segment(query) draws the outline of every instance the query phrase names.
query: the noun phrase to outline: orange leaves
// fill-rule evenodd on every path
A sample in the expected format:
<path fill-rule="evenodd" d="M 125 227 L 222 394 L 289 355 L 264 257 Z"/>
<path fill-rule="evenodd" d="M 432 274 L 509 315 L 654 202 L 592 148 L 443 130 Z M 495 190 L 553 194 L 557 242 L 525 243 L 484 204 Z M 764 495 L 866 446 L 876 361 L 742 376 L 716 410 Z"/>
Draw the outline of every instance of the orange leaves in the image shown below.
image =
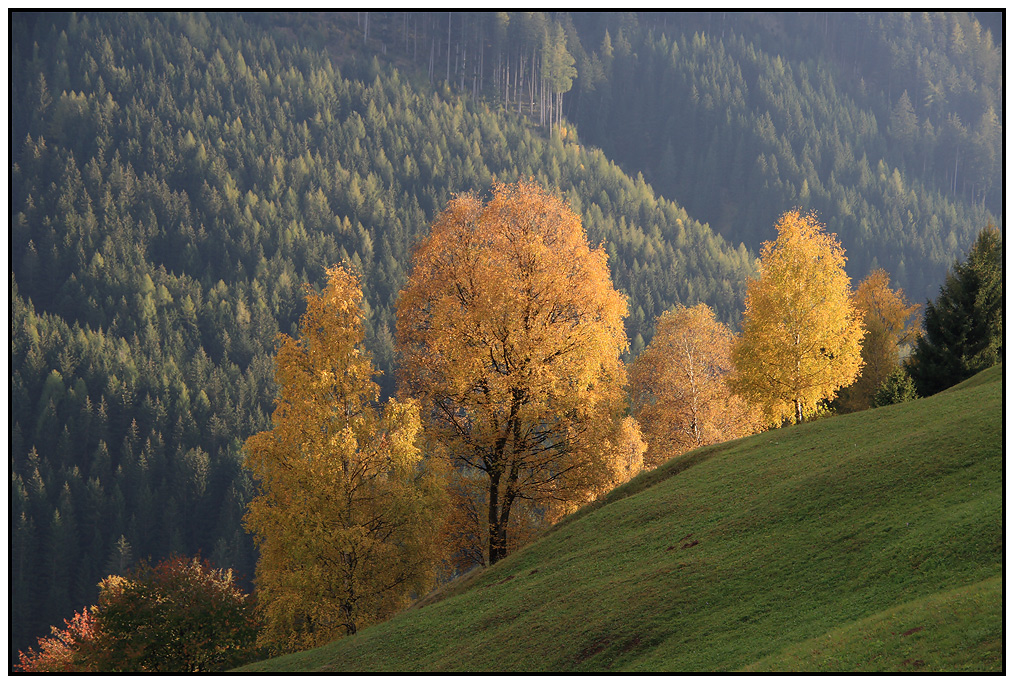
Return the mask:
<path fill-rule="evenodd" d="M 652 468 L 673 457 L 699 446 L 737 438 L 758 431 L 758 417 L 742 399 L 728 390 L 726 380 L 732 371 L 731 350 L 734 337 L 727 327 L 718 321 L 707 305 L 699 304 L 691 308 L 678 306 L 657 318 L 655 336 L 645 351 L 630 367 L 632 410 L 645 432 L 649 446 L 646 461 Z"/>
<path fill-rule="evenodd" d="M 493 537 L 506 534 L 511 507 L 518 498 L 569 497 L 587 489 L 586 475 L 592 471 L 595 450 L 613 422 L 613 414 L 622 403 L 623 368 L 618 355 L 627 347 L 622 321 L 626 313 L 626 300 L 612 287 L 604 249 L 590 249 L 580 219 L 564 203 L 529 182 L 495 186 L 487 204 L 473 196 L 458 196 L 434 222 L 431 235 L 417 247 L 410 277 L 399 297 L 397 330 L 404 390 L 423 401 L 429 434 L 451 454 L 461 468 L 473 468 L 487 475 L 487 494 L 492 562 L 506 547 Z"/>
<path fill-rule="evenodd" d="M 783 215 L 776 226 L 778 233 L 776 241 L 763 243 L 760 278 L 748 282 L 742 337 L 734 344 L 732 357 L 736 368 L 733 384 L 736 391 L 761 406 L 769 419 L 802 421 L 805 411 L 814 409 L 820 400 L 833 398 L 838 389 L 851 383 L 861 369 L 860 346 L 864 331 L 860 317 L 852 301 L 849 279 L 844 270 L 845 258 L 844 251 L 834 236 L 824 232 L 813 216 L 791 211 Z"/>
<path fill-rule="evenodd" d="M 96 636 L 96 621 L 93 613 L 86 606 L 69 620 L 65 620 L 65 629 L 51 628 L 51 636 L 39 638 L 37 651 L 31 648 L 27 652 L 19 652 L 19 661 L 13 668 L 18 671 L 39 673 L 48 672 L 81 672 L 90 671 L 94 669 L 80 657 L 80 652 L 83 646 L 90 643 Z"/>
<path fill-rule="evenodd" d="M 890 276 L 884 269 L 877 269 L 871 273 L 859 284 L 854 295 L 855 304 L 863 319 L 868 331 L 874 328 L 882 329 L 896 347 L 911 342 L 919 327 L 919 321 L 916 315 L 920 305 L 909 303 L 901 289 L 895 290 L 890 289 Z"/>
<path fill-rule="evenodd" d="M 862 344 L 863 369 L 857 380 L 840 394 L 838 403 L 842 411 L 863 410 L 872 407 L 874 394 L 887 377 L 898 365 L 902 346 L 913 342 L 919 328 L 918 305 L 909 303 L 901 290 L 890 289 L 890 276 L 882 269 L 877 269 L 859 284 L 853 297 L 854 302 L 866 330 Z"/>

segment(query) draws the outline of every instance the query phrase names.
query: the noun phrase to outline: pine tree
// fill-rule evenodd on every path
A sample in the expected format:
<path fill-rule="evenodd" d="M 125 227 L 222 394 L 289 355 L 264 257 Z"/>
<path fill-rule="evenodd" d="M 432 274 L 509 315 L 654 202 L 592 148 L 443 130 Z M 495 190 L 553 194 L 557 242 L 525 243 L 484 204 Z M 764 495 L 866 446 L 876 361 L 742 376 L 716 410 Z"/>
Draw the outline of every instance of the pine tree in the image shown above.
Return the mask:
<path fill-rule="evenodd" d="M 948 274 L 936 301 L 927 303 L 924 324 L 925 334 L 918 339 L 915 350 L 907 363 L 907 368 L 921 396 L 935 394 L 1003 360 L 1003 298 L 1002 241 L 1000 231 L 991 224 L 980 232 L 965 261 L 956 262 Z"/>
<path fill-rule="evenodd" d="M 132 547 L 124 535 L 121 535 L 115 544 L 106 562 L 105 570 L 106 574 L 122 576 L 133 566 L 134 561 Z"/>

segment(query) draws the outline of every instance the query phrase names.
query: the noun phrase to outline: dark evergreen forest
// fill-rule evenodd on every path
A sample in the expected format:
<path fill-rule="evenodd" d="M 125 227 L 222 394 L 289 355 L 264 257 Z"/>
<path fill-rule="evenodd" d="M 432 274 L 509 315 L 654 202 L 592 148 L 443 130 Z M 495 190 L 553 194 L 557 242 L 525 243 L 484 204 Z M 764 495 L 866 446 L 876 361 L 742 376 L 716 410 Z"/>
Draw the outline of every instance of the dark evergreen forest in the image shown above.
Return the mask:
<path fill-rule="evenodd" d="M 936 293 L 945 270 L 989 220 L 1001 226 L 1002 60 L 990 34 L 968 15 L 411 13 L 318 14 L 11 14 L 10 559 L 12 655 L 96 597 L 98 580 L 143 558 L 199 554 L 250 579 L 256 552 L 241 523 L 253 486 L 241 465 L 243 440 L 269 425 L 275 394 L 272 357 L 277 333 L 295 334 L 305 281 L 320 288 L 326 267 L 346 260 L 362 270 L 368 311 L 367 334 L 385 396 L 394 392 L 393 310 L 415 243 L 453 194 L 529 177 L 561 194 L 581 216 L 592 242 L 606 244 L 615 285 L 630 299 L 631 358 L 650 341 L 655 318 L 675 303 L 706 303 L 735 327 L 757 248 L 781 212 L 796 205 L 811 208 L 842 238 L 854 282 L 882 265 L 917 302 Z"/>

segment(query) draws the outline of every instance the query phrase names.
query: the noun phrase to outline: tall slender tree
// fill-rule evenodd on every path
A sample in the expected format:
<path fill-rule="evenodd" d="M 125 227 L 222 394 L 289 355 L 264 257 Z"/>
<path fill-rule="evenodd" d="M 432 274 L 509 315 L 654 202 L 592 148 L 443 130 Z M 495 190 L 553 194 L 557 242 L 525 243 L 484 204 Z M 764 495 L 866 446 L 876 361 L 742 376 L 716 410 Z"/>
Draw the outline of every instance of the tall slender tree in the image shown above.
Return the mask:
<path fill-rule="evenodd" d="M 874 396 L 878 389 L 898 365 L 902 349 L 914 341 L 919 326 L 918 305 L 909 303 L 900 287 L 897 291 L 890 287 L 890 276 L 882 269 L 877 269 L 859 284 L 854 295 L 855 305 L 862 319 L 865 330 L 862 346 L 863 369 L 855 382 L 841 390 L 835 404 L 838 409 L 848 412 L 867 409 L 874 405 Z"/>
<path fill-rule="evenodd" d="M 280 335 L 276 379 L 281 388 L 271 430 L 252 435 L 246 442 L 247 464 L 260 486 L 260 493 L 252 500 L 244 523 L 254 534 L 260 550 L 255 582 L 266 622 L 259 641 L 276 653 L 312 647 L 349 635 L 405 606 L 412 592 L 423 592 L 432 579 L 442 489 L 425 467 L 417 443 L 420 422 L 415 403 L 390 400 L 381 415 L 374 407 L 379 393 L 370 356 L 364 349 L 362 295 L 357 277 L 344 266 L 328 269 L 328 284 L 321 294 L 307 288 L 307 310 L 300 320 L 300 339 Z"/>
<path fill-rule="evenodd" d="M 861 343 L 864 331 L 860 317 L 853 302 L 849 279 L 844 269 L 845 253 L 834 235 L 826 233 L 815 217 L 793 210 L 782 215 L 776 226 L 777 240 L 765 242 L 761 252 L 759 277 L 748 282 L 742 334 L 733 346 L 732 356 L 736 371 L 732 379 L 732 388 L 761 407 L 771 420 L 802 422 L 807 411 L 815 409 L 819 401 L 833 399 L 839 389 L 852 383 L 862 368 Z"/>

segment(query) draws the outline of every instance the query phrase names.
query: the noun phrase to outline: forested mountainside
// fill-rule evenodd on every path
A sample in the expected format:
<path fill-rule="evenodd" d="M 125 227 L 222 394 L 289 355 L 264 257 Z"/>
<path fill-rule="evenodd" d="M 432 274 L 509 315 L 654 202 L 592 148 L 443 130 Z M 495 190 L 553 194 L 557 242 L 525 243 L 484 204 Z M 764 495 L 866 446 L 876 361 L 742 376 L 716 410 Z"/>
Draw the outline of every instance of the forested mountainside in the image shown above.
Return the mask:
<path fill-rule="evenodd" d="M 850 257 L 850 274 L 856 281 L 880 266 L 917 302 L 934 296 L 948 266 L 965 251 L 978 230 L 989 222 L 1002 223 L 1003 56 L 992 32 L 969 13 L 721 12 L 596 13 L 382 13 L 290 18 L 292 29 L 323 45 L 331 39 L 330 26 L 352 32 L 365 50 L 425 71 L 431 82 L 450 82 L 457 92 L 550 122 L 554 98 L 562 91 L 562 114 L 579 129 L 582 140 L 599 147 L 633 176 L 640 172 L 661 196 L 674 199 L 728 240 L 755 249 L 772 237 L 771 225 L 788 206 L 814 210 L 840 238 Z"/>
<path fill-rule="evenodd" d="M 708 221 L 717 232 L 754 250 L 770 235 L 770 226 L 787 205 L 815 209 L 848 250 L 850 275 L 856 280 L 877 267 L 886 268 L 917 302 L 934 296 L 947 267 L 965 251 L 979 228 L 1002 215 L 1003 58 L 990 33 L 965 13 L 715 13 L 699 15 L 660 16 L 628 26 L 606 14 L 575 15 L 580 35 L 598 44 L 609 30 L 614 37 L 610 73 L 589 92 L 578 91 L 568 112 L 586 139 L 628 169 L 640 169 L 660 194 L 680 200 L 695 217 Z"/>
<path fill-rule="evenodd" d="M 234 15 L 14 15 L 12 66 L 11 263 L 11 563 L 13 652 L 95 598 L 97 580 L 139 558 L 200 553 L 250 579 L 254 565 L 254 547 L 240 525 L 252 484 L 240 465 L 245 437 L 268 427 L 275 394 L 272 357 L 277 332 L 292 333 L 302 305 L 301 283 L 322 284 L 325 267 L 346 259 L 363 270 L 368 307 L 368 336 L 387 394 L 393 390 L 392 343 L 394 298 L 402 284 L 412 246 L 454 192 L 488 189 L 492 181 L 531 178 L 560 192 L 582 216 L 592 242 L 607 244 L 613 279 L 632 301 L 628 329 L 637 352 L 657 315 L 677 301 L 707 301 L 725 321 L 736 321 L 752 259 L 745 248 L 734 248 L 671 201 L 659 199 L 642 180 L 628 178 L 600 152 L 557 135 L 550 139 L 527 119 L 441 92 L 368 58 L 339 69 L 327 55 Z"/>
<path fill-rule="evenodd" d="M 935 294 L 946 266 L 967 249 L 976 231 L 1000 214 L 1000 134 L 988 114 L 1002 122 L 1002 62 L 989 34 L 965 15 L 833 15 L 446 13 L 377 12 L 322 14 L 13 14 L 11 64 L 11 639 L 14 653 L 95 597 L 97 580 L 139 558 L 198 553 L 251 578 L 256 552 L 240 523 L 253 488 L 240 463 L 242 441 L 268 425 L 275 395 L 272 356 L 277 332 L 294 333 L 304 281 L 321 287 L 326 266 L 346 259 L 363 270 L 368 336 L 385 394 L 393 392 L 393 310 L 413 246 L 453 194 L 529 177 L 561 194 L 581 216 L 591 241 L 607 246 L 614 283 L 631 301 L 627 328 L 633 357 L 651 338 L 655 317 L 675 303 L 706 303 L 729 325 L 737 326 L 754 252 L 780 213 L 796 205 L 815 208 L 847 248 L 853 281 L 882 265 L 916 302 Z"/>

